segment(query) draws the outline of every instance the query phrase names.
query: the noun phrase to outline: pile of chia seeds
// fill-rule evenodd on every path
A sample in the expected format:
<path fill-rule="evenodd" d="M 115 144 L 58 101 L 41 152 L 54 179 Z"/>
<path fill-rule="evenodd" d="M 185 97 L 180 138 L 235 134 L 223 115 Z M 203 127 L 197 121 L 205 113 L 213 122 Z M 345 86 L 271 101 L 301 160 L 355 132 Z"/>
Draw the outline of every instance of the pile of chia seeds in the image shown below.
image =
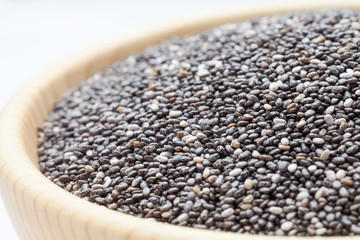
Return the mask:
<path fill-rule="evenodd" d="M 59 186 L 84 199 L 120 212 L 140 217 L 183 226 L 242 233 L 309 236 L 318 235 L 360 235 L 360 48 L 360 11 L 332 9 L 319 11 L 310 11 L 257 19 L 246 22 L 225 25 L 198 35 L 174 39 L 118 62 L 69 91 L 56 103 L 52 112 L 38 132 L 40 167 L 44 175 Z"/>

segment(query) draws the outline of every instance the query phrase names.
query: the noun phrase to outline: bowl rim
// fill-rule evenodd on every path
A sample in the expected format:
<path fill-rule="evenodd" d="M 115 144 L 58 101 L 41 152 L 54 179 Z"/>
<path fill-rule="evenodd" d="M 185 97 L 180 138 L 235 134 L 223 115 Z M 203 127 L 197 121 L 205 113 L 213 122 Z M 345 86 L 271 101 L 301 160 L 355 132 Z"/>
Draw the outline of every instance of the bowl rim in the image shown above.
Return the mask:
<path fill-rule="evenodd" d="M 328 8 L 334 6 L 345 8 L 360 9 L 360 4 L 350 0 L 345 0 L 341 2 L 334 0 L 327 1 L 323 0 L 312 2 L 307 0 L 289 3 L 285 1 L 270 3 L 259 6 L 253 4 L 244 7 L 221 11 L 215 14 L 207 14 L 198 16 L 194 18 L 178 21 L 171 21 L 160 26 L 132 33 L 125 37 L 121 35 L 81 51 L 53 65 L 35 77 L 19 90 L 16 94 L 6 105 L 0 115 L 0 164 L 1 190 L 9 212 L 12 217 L 13 224 L 18 225 L 22 220 L 14 218 L 14 210 L 9 208 L 10 200 L 5 197 L 6 193 L 14 186 L 17 196 L 32 200 L 36 209 L 44 209 L 48 214 L 57 218 L 60 229 L 72 231 L 75 237 L 81 229 L 77 229 L 72 226 L 84 227 L 89 239 L 115 239 L 117 235 L 129 239 L 218 239 L 222 238 L 229 239 L 250 239 L 254 240 L 267 239 L 279 239 L 279 236 L 242 234 L 184 227 L 151 221 L 110 210 L 79 198 L 54 184 L 47 179 L 31 161 L 35 153 L 29 150 L 26 142 L 34 137 L 32 131 L 28 129 L 31 121 L 43 121 L 30 113 L 35 107 L 35 99 L 39 101 L 44 100 L 46 105 L 41 111 L 48 113 L 54 101 L 47 102 L 43 92 L 63 79 L 70 72 L 86 68 L 97 61 L 94 60 L 110 54 L 121 46 L 122 52 L 126 46 L 131 46 L 139 42 L 147 42 L 146 38 L 164 40 L 169 39 L 168 36 L 183 35 L 189 33 L 187 29 L 197 29 L 202 31 L 227 22 L 241 21 L 255 17 L 312 9 Z M 70 219 L 71 227 L 62 225 L 62 219 Z M 14 204 L 20 209 L 24 208 L 20 200 Z M 355 237 L 340 237 L 344 239 L 354 239 Z M 308 239 L 308 237 L 295 237 L 299 239 Z M 146 44 L 139 49 L 132 48 L 138 50 L 150 45 Z M 36 219 L 40 219 L 35 210 Z M 101 66 L 96 71 L 106 68 Z M 124 56 L 128 55 L 132 52 L 126 52 Z M 121 223 L 121 227 L 113 222 Z M 27 234 L 31 235 L 31 231 L 27 230 Z M 325 238 L 338 238 L 338 236 Z M 62 230 L 57 234 L 63 234 Z"/>

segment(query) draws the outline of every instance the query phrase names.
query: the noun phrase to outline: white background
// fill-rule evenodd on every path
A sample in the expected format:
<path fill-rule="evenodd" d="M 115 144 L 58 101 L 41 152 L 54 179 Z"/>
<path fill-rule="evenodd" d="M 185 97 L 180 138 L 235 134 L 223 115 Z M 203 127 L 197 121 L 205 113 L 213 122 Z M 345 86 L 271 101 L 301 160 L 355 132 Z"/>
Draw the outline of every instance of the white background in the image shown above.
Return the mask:
<path fill-rule="evenodd" d="M 88 0 L 0 0 L 0 110 L 11 96 L 27 81 L 50 65 L 70 54 L 97 42 L 115 35 L 124 34 L 134 29 L 146 28 L 160 22 L 174 19 L 185 18 L 208 12 L 215 12 L 219 9 L 226 9 L 243 4 L 260 4 L 266 0 L 155 0 L 100 0 L 96 1 Z M 0 197 L 0 239 L 9 240 L 17 239 Z"/>

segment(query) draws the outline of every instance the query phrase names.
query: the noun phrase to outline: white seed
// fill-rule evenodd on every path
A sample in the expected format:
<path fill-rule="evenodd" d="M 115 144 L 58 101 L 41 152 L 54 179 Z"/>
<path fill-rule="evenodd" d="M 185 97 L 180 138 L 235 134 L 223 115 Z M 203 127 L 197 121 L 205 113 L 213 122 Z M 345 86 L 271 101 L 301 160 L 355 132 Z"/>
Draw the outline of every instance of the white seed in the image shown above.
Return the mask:
<path fill-rule="evenodd" d="M 248 190 L 252 189 L 253 187 L 253 181 L 250 179 L 246 179 L 244 183 L 245 188 Z"/>
<path fill-rule="evenodd" d="M 355 211 L 359 209 L 360 208 L 360 204 L 355 204 L 351 206 L 350 209 L 351 211 Z"/>
<path fill-rule="evenodd" d="M 302 67 L 301 66 L 297 66 L 293 68 L 292 71 L 294 73 L 299 73 L 301 71 Z"/>
<path fill-rule="evenodd" d="M 242 65 L 241 68 L 243 70 L 248 70 L 249 68 L 250 67 L 246 65 Z"/>
<path fill-rule="evenodd" d="M 88 150 L 87 152 L 86 150 L 86 155 L 90 157 L 94 156 L 94 154 L 92 150 Z"/>
<path fill-rule="evenodd" d="M 206 195 L 210 194 L 211 190 L 210 192 L 210 188 L 205 187 L 205 189 L 204 187 L 202 191 L 204 194 L 208 194 Z"/>
<path fill-rule="evenodd" d="M 254 150 L 252 153 L 252 157 L 255 158 L 259 158 L 260 154 L 261 155 L 258 151 Z"/>
<path fill-rule="evenodd" d="M 112 181 L 110 177 L 106 178 L 108 179 L 105 178 L 106 180 L 103 186 L 104 189 L 108 188 L 111 184 Z"/>
<path fill-rule="evenodd" d="M 196 134 L 196 138 L 201 139 L 203 139 L 207 137 L 206 135 L 201 132 L 199 132 Z"/>
<path fill-rule="evenodd" d="M 318 145 L 324 144 L 325 140 L 324 142 L 324 139 L 320 138 L 314 138 L 313 141 L 314 144 L 320 144 Z"/>
<path fill-rule="evenodd" d="M 286 120 L 278 118 L 276 118 L 273 120 L 274 124 L 280 124 L 278 123 L 286 124 Z"/>
<path fill-rule="evenodd" d="M 340 196 L 345 198 L 349 197 L 349 194 L 346 188 L 345 187 L 341 187 L 339 190 L 339 194 Z"/>
<path fill-rule="evenodd" d="M 282 138 L 281 140 L 281 144 L 284 145 L 289 145 L 289 139 L 287 138 Z"/>
<path fill-rule="evenodd" d="M 329 181 L 335 181 L 336 179 L 336 175 L 334 171 L 333 170 L 329 170 L 325 172 L 326 176 Z"/>
<path fill-rule="evenodd" d="M 189 123 L 188 125 L 188 122 L 187 122 L 183 120 L 182 120 L 179 125 L 181 126 L 179 127 L 184 127 L 182 128 L 188 127 Z"/>
<path fill-rule="evenodd" d="M 289 221 L 287 221 L 281 224 L 281 230 L 285 232 L 286 232 L 290 231 L 293 227 L 293 223 Z"/>
<path fill-rule="evenodd" d="M 316 216 L 316 212 L 309 212 L 305 214 L 304 217 L 305 220 L 309 220 L 315 217 Z"/>
<path fill-rule="evenodd" d="M 325 187 L 321 187 L 318 191 L 317 189 L 317 193 L 316 191 L 314 198 L 315 196 L 315 199 L 319 199 L 323 197 L 324 196 L 326 192 L 326 188 Z"/>
<path fill-rule="evenodd" d="M 312 217 L 314 218 L 311 218 L 311 223 L 314 224 L 318 223 L 319 221 L 320 220 L 316 217 Z"/>
<path fill-rule="evenodd" d="M 322 62 L 318 59 L 311 59 L 310 62 L 312 64 L 316 64 L 317 65 L 321 63 Z"/>
<path fill-rule="evenodd" d="M 150 188 L 146 187 L 142 190 L 142 194 L 145 196 L 148 196 L 149 195 L 151 191 Z"/>
<path fill-rule="evenodd" d="M 202 174 L 203 178 L 208 178 L 210 175 L 210 169 L 209 168 L 205 168 L 203 172 L 203 176 Z"/>
<path fill-rule="evenodd" d="M 355 233 L 358 234 L 360 234 L 360 227 L 356 225 L 352 224 L 350 230 Z"/>
<path fill-rule="evenodd" d="M 344 133 L 343 135 L 344 139 L 348 139 L 352 137 L 352 134 L 350 133 Z"/>
<path fill-rule="evenodd" d="M 326 228 L 318 228 L 320 229 L 316 229 L 315 233 L 316 231 L 316 235 L 320 236 L 325 234 L 327 232 Z"/>
<path fill-rule="evenodd" d="M 272 106 L 268 104 L 264 104 L 264 109 L 268 111 L 271 111 L 272 110 Z"/>
<path fill-rule="evenodd" d="M 351 25 L 352 28 L 356 30 L 360 30 L 360 23 L 358 22 L 352 22 Z"/>
<path fill-rule="evenodd" d="M 197 71 L 197 75 L 200 77 L 204 77 L 209 75 L 211 73 L 206 69 L 202 68 Z"/>
<path fill-rule="evenodd" d="M 315 115 L 316 112 L 314 111 L 316 110 L 310 109 L 308 110 L 304 113 L 305 118 L 306 117 L 309 117 Z"/>
<path fill-rule="evenodd" d="M 112 158 L 110 161 L 110 164 L 113 166 L 115 166 L 119 164 L 120 162 L 120 160 L 116 158 Z"/>
<path fill-rule="evenodd" d="M 234 209 L 233 208 L 229 208 L 227 209 L 226 209 L 221 212 L 221 216 L 224 218 L 226 218 L 234 214 Z"/>
<path fill-rule="evenodd" d="M 127 129 L 131 131 L 135 131 L 141 128 L 140 127 L 140 126 L 136 124 L 129 124 L 127 127 Z"/>
<path fill-rule="evenodd" d="M 345 177 L 346 175 L 346 171 L 342 169 L 341 169 L 337 171 L 336 174 L 336 178 L 340 180 L 341 179 Z"/>
<path fill-rule="evenodd" d="M 276 91 L 278 90 L 279 86 L 277 82 L 272 82 L 269 86 L 269 88 L 270 90 L 275 92 Z"/>
<path fill-rule="evenodd" d="M 233 169 L 231 172 L 230 170 L 229 176 L 234 176 L 235 177 L 240 175 L 242 171 L 242 169 L 238 168 Z"/>
<path fill-rule="evenodd" d="M 129 130 L 130 131 L 126 131 L 126 135 L 129 139 L 130 138 L 134 135 L 134 132 Z"/>
<path fill-rule="evenodd" d="M 163 156 L 168 157 L 168 158 L 172 156 L 172 153 L 170 152 L 161 152 L 160 155 Z"/>
<path fill-rule="evenodd" d="M 271 180 L 273 183 L 277 183 L 280 182 L 281 178 L 282 177 L 278 174 L 274 174 L 273 176 L 272 174 Z"/>
<path fill-rule="evenodd" d="M 185 143 L 186 141 L 186 144 L 189 144 L 195 142 L 197 139 L 198 138 L 194 136 L 190 136 L 186 139 Z"/>
<path fill-rule="evenodd" d="M 207 65 L 211 67 L 215 66 L 219 61 L 217 60 L 210 60 L 206 62 Z"/>
<path fill-rule="evenodd" d="M 354 77 L 353 76 L 353 74 L 348 72 L 344 73 L 342 73 L 340 74 L 340 78 L 347 79 Z"/>
<path fill-rule="evenodd" d="M 286 219 L 290 221 L 291 220 L 296 217 L 296 212 L 291 212 L 286 215 Z"/>
<path fill-rule="evenodd" d="M 338 180 L 336 180 L 332 182 L 332 185 L 334 189 L 340 189 L 342 185 L 340 181 Z"/>
<path fill-rule="evenodd" d="M 159 105 L 155 103 L 151 104 L 149 106 L 152 111 L 157 112 L 159 109 Z"/>
<path fill-rule="evenodd" d="M 182 115 L 182 112 L 180 111 L 175 111 L 173 110 L 169 112 L 169 116 L 172 117 L 178 117 Z"/>
<path fill-rule="evenodd" d="M 326 123 L 326 124 L 331 125 L 333 125 L 334 121 L 333 117 L 331 115 L 327 114 L 324 116 L 324 119 Z"/>
<path fill-rule="evenodd" d="M 329 149 L 325 149 L 321 154 L 320 157 L 321 161 L 322 159 L 323 161 L 328 159 L 330 155 L 330 150 Z"/>
<path fill-rule="evenodd" d="M 309 198 L 309 194 L 310 193 L 303 191 L 299 193 L 298 194 L 296 198 L 298 201 L 301 201 L 305 199 Z"/>
<path fill-rule="evenodd" d="M 345 100 L 344 105 L 345 108 L 350 108 L 351 107 L 353 103 L 353 99 L 349 98 Z"/>
<path fill-rule="evenodd" d="M 279 54 L 275 54 L 274 56 L 273 54 L 273 59 L 277 61 L 281 60 L 285 57 L 283 55 Z"/>
<path fill-rule="evenodd" d="M 164 212 L 160 215 L 164 218 L 170 218 L 168 217 L 172 216 L 172 210 L 168 210 L 170 211 Z"/>
<path fill-rule="evenodd" d="M 270 207 L 269 210 L 269 212 L 275 215 L 280 215 L 283 211 L 283 209 L 282 208 L 273 206 L 274 207 Z"/>
<path fill-rule="evenodd" d="M 335 108 L 335 106 L 330 106 L 325 110 L 325 114 L 332 114 L 334 112 Z"/>
<path fill-rule="evenodd" d="M 253 199 L 254 201 L 254 196 L 250 194 L 251 195 L 246 196 L 243 200 L 244 203 L 248 204 L 252 203 Z"/>
<path fill-rule="evenodd" d="M 319 133 L 320 136 L 323 136 L 327 134 L 327 130 L 325 129 L 321 129 Z"/>
<path fill-rule="evenodd" d="M 95 171 L 93 167 L 89 165 L 87 165 L 84 167 L 87 172 L 91 173 Z"/>
<path fill-rule="evenodd" d="M 298 103 L 299 102 L 304 98 L 306 97 L 305 94 L 299 94 L 298 96 L 294 98 L 294 103 Z"/>
<path fill-rule="evenodd" d="M 310 39 L 306 37 L 302 39 L 302 43 L 303 43 L 307 44 L 310 43 Z"/>
<path fill-rule="evenodd" d="M 300 76 L 301 78 L 305 78 L 307 75 L 307 71 L 306 71 L 302 69 L 300 72 Z"/>
<path fill-rule="evenodd" d="M 179 223 L 185 221 L 186 221 L 190 218 L 189 217 L 187 213 L 182 213 L 182 214 L 178 216 L 177 220 Z"/>
<path fill-rule="evenodd" d="M 202 163 L 204 160 L 204 158 L 202 157 L 197 157 L 199 156 L 193 158 L 194 162 L 198 163 Z"/>
<path fill-rule="evenodd" d="M 287 170 L 291 173 L 294 173 L 296 170 L 298 166 L 296 165 L 298 164 L 290 164 L 287 169 L 289 169 Z"/>
<path fill-rule="evenodd" d="M 186 141 L 188 139 L 192 137 L 192 135 L 184 135 L 186 136 L 182 137 L 182 141 Z"/>
<path fill-rule="evenodd" d="M 237 156 L 238 156 L 243 152 L 241 148 L 237 148 L 234 152 L 234 155 Z"/>
<path fill-rule="evenodd" d="M 346 119 L 342 118 L 338 118 L 340 119 L 336 119 L 334 122 L 335 125 L 340 125 L 344 122 L 346 122 Z"/>
<path fill-rule="evenodd" d="M 167 163 L 168 162 L 168 158 L 164 156 L 160 155 L 159 155 L 155 157 L 155 161 L 156 160 L 159 162 L 163 163 Z"/>
<path fill-rule="evenodd" d="M 181 62 L 180 65 L 183 69 L 190 69 L 191 67 L 191 65 L 190 64 L 185 62 Z"/>
<path fill-rule="evenodd" d="M 315 165 L 311 165 L 308 167 L 308 171 L 312 173 L 317 169 L 317 166 Z"/>
<path fill-rule="evenodd" d="M 62 130 L 58 127 L 54 127 L 53 130 L 54 133 L 58 133 Z"/>
<path fill-rule="evenodd" d="M 242 210 L 247 210 L 252 208 L 253 207 L 252 204 L 241 204 L 240 207 Z"/>
<path fill-rule="evenodd" d="M 296 124 L 296 128 L 301 128 L 305 126 L 306 122 L 303 120 L 300 121 Z"/>
<path fill-rule="evenodd" d="M 192 192 L 199 193 L 201 190 L 202 189 L 198 186 L 194 186 L 192 190 L 194 191 Z"/>
<path fill-rule="evenodd" d="M 99 172 L 96 174 L 96 178 L 99 179 L 103 179 L 105 177 L 105 173 L 101 172 Z"/>

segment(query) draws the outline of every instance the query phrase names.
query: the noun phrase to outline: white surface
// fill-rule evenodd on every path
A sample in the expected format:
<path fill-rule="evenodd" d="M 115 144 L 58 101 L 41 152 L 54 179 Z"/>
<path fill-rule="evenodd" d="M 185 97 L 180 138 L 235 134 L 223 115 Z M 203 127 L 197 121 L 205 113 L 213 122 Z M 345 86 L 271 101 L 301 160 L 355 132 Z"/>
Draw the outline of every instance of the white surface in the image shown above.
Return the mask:
<path fill-rule="evenodd" d="M 135 0 L 127 1 L 123 0 L 91 1 L 79 0 L 75 1 L 65 0 L 61 1 L 55 0 L 0 0 L 0 81 L 1 85 L 0 92 L 0 110 L 14 93 L 26 82 L 45 68 L 66 56 L 87 46 L 115 35 L 128 32 L 134 29 L 145 28 L 154 24 L 171 19 L 192 17 L 197 14 L 249 3 L 260 3 L 267 0 L 254 0 L 250 1 L 240 0 L 208 0 L 204 1 L 186 0 Z M 0 197 L 0 227 L 1 239 L 8 240 L 17 239 Z"/>

